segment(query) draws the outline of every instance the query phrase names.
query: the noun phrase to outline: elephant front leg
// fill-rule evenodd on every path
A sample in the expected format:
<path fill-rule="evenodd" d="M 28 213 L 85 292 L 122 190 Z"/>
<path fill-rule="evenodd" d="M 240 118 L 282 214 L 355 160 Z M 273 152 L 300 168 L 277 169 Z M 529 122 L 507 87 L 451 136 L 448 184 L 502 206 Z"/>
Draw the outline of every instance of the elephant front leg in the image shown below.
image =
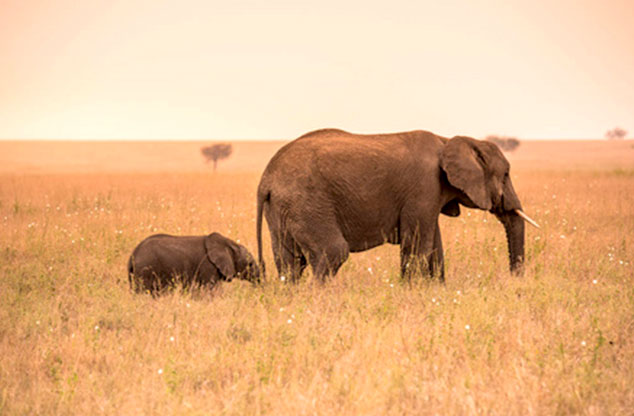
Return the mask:
<path fill-rule="evenodd" d="M 436 238 L 435 231 L 435 227 L 418 227 L 401 233 L 401 274 L 402 278 L 411 279 L 412 275 L 424 273 L 433 276 L 436 268 L 439 262 L 434 260 L 437 256 L 434 251 Z M 438 235 L 438 241 L 441 236 Z"/>
<path fill-rule="evenodd" d="M 434 243 L 431 261 L 430 266 L 430 273 L 432 277 L 438 276 L 440 282 L 444 283 L 445 279 L 444 266 L 444 257 L 441 234 L 438 222 L 436 224 L 434 235 Z"/>

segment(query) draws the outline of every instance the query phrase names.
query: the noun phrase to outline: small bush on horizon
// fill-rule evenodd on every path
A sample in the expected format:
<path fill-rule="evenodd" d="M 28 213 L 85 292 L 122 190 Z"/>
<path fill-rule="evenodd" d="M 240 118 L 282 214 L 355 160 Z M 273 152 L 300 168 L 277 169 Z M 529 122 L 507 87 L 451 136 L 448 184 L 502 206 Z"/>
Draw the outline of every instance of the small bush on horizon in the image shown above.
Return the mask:
<path fill-rule="evenodd" d="M 512 137 L 501 136 L 495 135 L 490 135 L 486 137 L 487 141 L 494 143 L 502 150 L 508 152 L 512 152 L 518 148 L 520 144 L 520 140 L 516 138 Z"/>

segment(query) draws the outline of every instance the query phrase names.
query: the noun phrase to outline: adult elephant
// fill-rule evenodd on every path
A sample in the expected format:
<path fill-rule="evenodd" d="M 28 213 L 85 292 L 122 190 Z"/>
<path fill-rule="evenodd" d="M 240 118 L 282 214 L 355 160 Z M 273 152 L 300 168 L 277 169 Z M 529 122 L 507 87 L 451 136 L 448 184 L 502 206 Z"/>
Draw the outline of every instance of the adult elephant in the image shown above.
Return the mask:
<path fill-rule="evenodd" d="M 360 252 L 385 243 L 400 244 L 402 276 L 410 275 L 410 271 L 426 271 L 444 281 L 443 251 L 438 221 L 439 213 L 454 217 L 460 215 L 460 205 L 490 211 L 504 225 L 508 243 L 511 271 L 520 273 L 524 259 L 524 218 L 531 221 L 523 212 L 509 175 L 510 165 L 497 146 L 491 143 L 460 136 L 449 139 L 424 131 L 371 135 L 352 134 L 338 129 L 323 129 L 306 134 L 281 148 L 269 162 L 260 181 L 257 198 L 257 233 L 259 261 L 262 266 L 262 213 L 266 218 L 270 231 L 275 262 L 279 273 L 287 273 L 291 280 L 297 279 L 309 262 L 315 275 L 320 281 L 330 274 L 334 275 L 351 252 Z"/>

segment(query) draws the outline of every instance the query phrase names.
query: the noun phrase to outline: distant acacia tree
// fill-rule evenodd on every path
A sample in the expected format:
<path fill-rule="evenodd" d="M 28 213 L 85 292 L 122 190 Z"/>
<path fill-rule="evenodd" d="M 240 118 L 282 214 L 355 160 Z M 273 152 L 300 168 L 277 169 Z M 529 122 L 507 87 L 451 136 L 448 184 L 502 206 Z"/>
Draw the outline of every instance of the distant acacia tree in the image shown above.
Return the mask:
<path fill-rule="evenodd" d="M 512 137 L 508 137 L 495 135 L 490 135 L 486 137 L 486 140 L 494 143 L 504 151 L 511 152 L 517 149 L 520 144 L 520 140 L 516 138 Z"/>
<path fill-rule="evenodd" d="M 202 147 L 201 152 L 205 158 L 205 163 L 213 162 L 213 170 L 216 171 L 217 165 L 218 160 L 227 159 L 232 153 L 232 144 L 219 143 L 210 146 Z"/>
<path fill-rule="evenodd" d="M 620 127 L 616 127 L 607 131 L 605 134 L 606 139 L 611 140 L 621 140 L 625 138 L 628 132 Z"/>

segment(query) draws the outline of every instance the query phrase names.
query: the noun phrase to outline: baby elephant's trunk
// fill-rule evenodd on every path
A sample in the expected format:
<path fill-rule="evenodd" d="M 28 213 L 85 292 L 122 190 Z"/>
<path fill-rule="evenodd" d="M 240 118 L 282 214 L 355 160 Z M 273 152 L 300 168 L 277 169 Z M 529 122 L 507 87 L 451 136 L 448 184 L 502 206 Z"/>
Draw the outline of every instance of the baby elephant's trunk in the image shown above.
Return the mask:
<path fill-rule="evenodd" d="M 132 255 L 129 259 L 128 264 L 128 275 L 129 283 L 131 290 L 133 287 L 133 266 Z"/>
<path fill-rule="evenodd" d="M 139 282 L 138 282 L 134 272 L 134 256 L 130 256 L 128 263 L 127 269 L 128 273 L 128 278 L 131 291 L 132 289 L 136 293 L 143 293 L 144 291 L 143 285 Z"/>
<path fill-rule="evenodd" d="M 260 284 L 261 282 L 261 272 L 260 268 L 258 264 L 254 259 L 251 263 L 250 261 L 248 268 L 247 266 L 246 275 L 246 280 L 254 284 Z"/>

